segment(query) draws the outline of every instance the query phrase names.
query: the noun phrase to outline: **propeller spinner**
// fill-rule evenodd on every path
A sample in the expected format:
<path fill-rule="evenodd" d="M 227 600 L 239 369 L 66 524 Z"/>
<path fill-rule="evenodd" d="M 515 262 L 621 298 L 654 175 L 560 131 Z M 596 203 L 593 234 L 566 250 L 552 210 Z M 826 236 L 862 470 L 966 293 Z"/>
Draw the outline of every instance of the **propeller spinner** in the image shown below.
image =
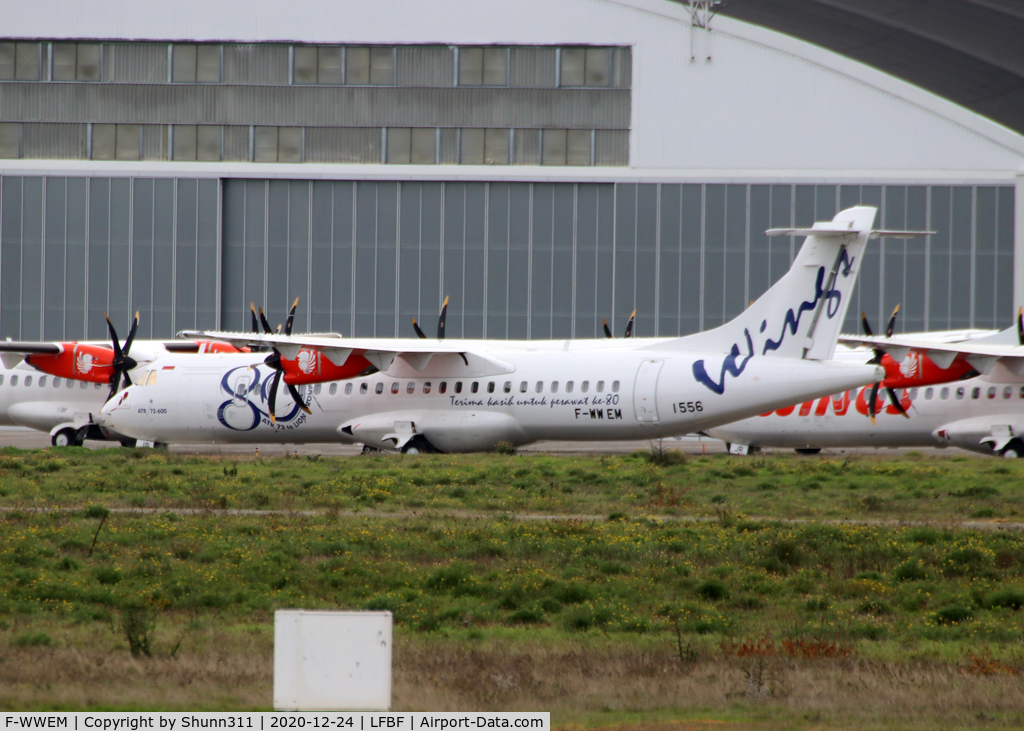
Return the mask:
<path fill-rule="evenodd" d="M 275 372 L 268 395 L 268 411 L 272 423 L 276 425 L 276 398 L 280 383 L 284 373 L 284 369 L 281 362 L 282 356 L 280 352 L 276 347 L 272 347 L 271 352 L 263 362 Z M 307 414 L 311 414 L 310 410 L 303 401 L 301 396 L 294 385 L 286 383 L 287 388 L 297 406 Z M 290 335 L 299 298 L 296 298 L 290 310 L 284 329 L 284 335 Z M 259 308 L 259 322 L 266 334 L 275 334 L 267 320 L 262 308 Z M 253 326 L 254 332 L 258 332 L 255 307 L 253 311 Z"/>
<path fill-rule="evenodd" d="M 125 388 L 133 384 L 127 372 L 138 366 L 138 362 L 131 358 L 129 353 L 136 334 L 139 321 L 139 313 L 136 312 L 127 337 L 122 348 L 115 328 L 106 312 L 105 317 L 112 342 L 114 353 L 114 357 L 111 365 L 113 372 L 110 378 L 111 389 L 108 398 L 112 398 L 120 389 L 121 380 L 123 376 Z"/>

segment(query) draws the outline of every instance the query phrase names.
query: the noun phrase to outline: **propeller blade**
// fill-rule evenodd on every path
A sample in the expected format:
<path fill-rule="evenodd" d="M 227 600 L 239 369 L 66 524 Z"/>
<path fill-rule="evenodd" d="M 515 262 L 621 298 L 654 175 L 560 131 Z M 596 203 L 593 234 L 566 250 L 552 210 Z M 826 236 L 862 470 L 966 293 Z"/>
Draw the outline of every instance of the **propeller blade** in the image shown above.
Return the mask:
<path fill-rule="evenodd" d="M 123 354 L 116 331 L 107 313 L 105 313 L 105 318 L 108 326 L 108 330 L 112 340 L 115 356 L 115 360 L 120 358 Z"/>
<path fill-rule="evenodd" d="M 605 318 L 602 321 L 604 331 L 606 338 L 611 339 L 613 336 Z"/>
<path fill-rule="evenodd" d="M 135 314 L 130 330 L 123 347 L 123 351 L 125 356 L 130 352 L 131 346 L 135 338 L 139 322 L 139 313 L 138 310 Z"/>
<path fill-rule="evenodd" d="M 273 334 L 273 331 L 268 322 L 265 316 L 262 306 L 259 310 L 259 318 L 265 334 Z"/>
<path fill-rule="evenodd" d="M 413 328 L 418 338 L 423 339 L 427 337 L 418 324 L 416 318 L 412 318 L 412 322 Z"/>
<path fill-rule="evenodd" d="M 286 384 L 289 391 L 294 401 L 300 408 L 303 411 L 307 414 L 311 414 L 311 410 L 304 403 L 301 396 L 295 386 L 291 384 Z"/>
<path fill-rule="evenodd" d="M 437 336 L 439 340 L 445 338 L 445 326 L 448 302 L 449 300 L 448 296 L 446 296 L 439 316 Z"/>
<path fill-rule="evenodd" d="M 251 301 L 250 305 L 251 311 L 251 329 L 254 334 L 259 334 L 259 324 L 257 318 L 256 309 L 253 303 Z"/>
<path fill-rule="evenodd" d="M 1019 345 L 1024 345 L 1024 317 L 1022 317 L 1022 313 L 1024 313 L 1024 307 L 1020 307 L 1018 311 L 1017 320 L 1017 329 L 1018 339 Z"/>
<path fill-rule="evenodd" d="M 120 374 L 115 371 L 111 376 L 109 380 L 110 384 L 110 390 L 108 396 L 108 401 L 113 398 L 116 394 L 118 390 L 118 386 L 120 378 Z"/>
<path fill-rule="evenodd" d="M 861 321 L 862 327 L 864 334 L 868 337 L 872 337 L 873 333 L 866 316 L 866 313 L 862 312 Z"/>
<path fill-rule="evenodd" d="M 276 396 L 283 371 L 277 370 L 274 375 L 268 397 L 268 406 L 269 414 L 272 424 L 276 424 L 275 405 L 276 407 Z"/>
<path fill-rule="evenodd" d="M 891 316 L 887 325 L 885 334 L 887 338 L 891 338 L 893 333 L 897 315 L 900 309 L 900 305 L 898 303 Z"/>
<path fill-rule="evenodd" d="M 636 309 L 634 309 L 627 323 L 626 330 L 625 328 L 624 338 L 631 338 L 635 320 L 636 313 Z"/>
<path fill-rule="evenodd" d="M 903 407 L 897 394 L 893 388 L 887 386 L 887 391 L 892 404 L 904 417 L 910 419 L 909 415 Z"/>
<path fill-rule="evenodd" d="M 875 382 L 872 388 L 868 404 L 869 415 L 873 426 L 876 422 L 877 400 L 878 393 L 881 383 L 882 382 Z"/>
<path fill-rule="evenodd" d="M 289 312 L 287 320 L 285 326 L 285 335 L 291 335 L 294 317 L 299 300 L 298 296 L 294 302 Z"/>

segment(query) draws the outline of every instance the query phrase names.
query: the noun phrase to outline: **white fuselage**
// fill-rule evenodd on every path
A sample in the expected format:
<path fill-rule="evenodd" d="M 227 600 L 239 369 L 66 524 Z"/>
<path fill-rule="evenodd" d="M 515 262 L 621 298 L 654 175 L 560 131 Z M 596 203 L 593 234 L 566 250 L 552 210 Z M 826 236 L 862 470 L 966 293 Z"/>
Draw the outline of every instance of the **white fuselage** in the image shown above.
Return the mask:
<path fill-rule="evenodd" d="M 108 395 L 109 387 L 103 384 L 95 384 L 48 376 L 23 363 L 11 368 L 0 365 L 0 425 L 11 426 L 22 426 L 47 432 L 63 423 L 89 424 L 90 416 L 99 412 Z"/>
<path fill-rule="evenodd" d="M 878 368 L 861 364 L 823 363 L 785 358 L 754 357 L 734 376 L 722 369 L 720 394 L 694 379 L 694 362 L 702 358 L 717 379 L 725 356 L 719 353 L 700 354 L 671 348 L 671 340 L 637 339 L 630 341 L 466 342 L 466 352 L 483 356 L 463 367 L 458 355 L 434 359 L 420 372 L 397 360 L 387 373 L 299 388 L 313 414 L 302 413 L 282 386 L 276 398 L 276 424 L 270 421 L 266 398 L 273 371 L 262 363 L 265 353 L 166 357 L 136 377 L 137 384 L 114 399 L 103 410 L 99 422 L 131 437 L 155 442 L 188 443 L 345 441 L 389 449 L 408 443 L 412 434 L 427 440 L 432 447 L 445 452 L 474 451 L 492 448 L 498 442 L 523 444 L 539 440 L 610 440 L 655 438 L 700 430 L 802 399 L 865 383 L 878 376 Z"/>
<path fill-rule="evenodd" d="M 706 430 L 710 436 L 734 444 L 764 447 L 798 448 L 958 446 L 970 450 L 988 453 L 993 450 L 980 440 L 991 434 L 995 426 L 1017 426 L 1013 433 L 1024 434 L 1024 381 L 1004 371 L 959 382 L 899 391 L 901 402 L 908 411 L 909 420 L 892 408 L 883 388 L 879 396 L 876 423 L 872 424 L 867 414 L 871 385 Z"/>

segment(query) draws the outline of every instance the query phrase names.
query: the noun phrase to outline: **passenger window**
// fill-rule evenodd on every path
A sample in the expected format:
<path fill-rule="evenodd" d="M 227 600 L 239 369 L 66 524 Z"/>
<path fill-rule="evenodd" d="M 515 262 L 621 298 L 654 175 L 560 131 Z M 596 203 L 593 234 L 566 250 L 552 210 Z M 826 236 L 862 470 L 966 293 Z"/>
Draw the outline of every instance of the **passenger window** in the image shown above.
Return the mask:
<path fill-rule="evenodd" d="M 620 383 L 618 380 L 612 382 L 611 390 L 613 393 L 617 393 L 619 391 Z"/>
<path fill-rule="evenodd" d="M 543 382 L 541 381 L 537 381 L 535 387 L 535 392 L 540 394 L 543 390 Z"/>
<path fill-rule="evenodd" d="M 528 389 L 528 382 L 522 381 L 519 388 L 520 393 L 526 393 Z M 1024 398 L 1024 389 L 1022 389 L 1022 398 Z"/>
<path fill-rule="evenodd" d="M 604 381 L 598 381 L 596 384 L 596 392 L 598 393 L 602 393 L 604 389 Z"/>
<path fill-rule="evenodd" d="M 570 381 L 566 383 L 566 393 L 572 393 L 574 385 L 573 381 Z"/>
<path fill-rule="evenodd" d="M 963 399 L 965 394 L 965 389 L 962 387 L 958 387 L 956 390 L 956 399 L 959 400 Z"/>
<path fill-rule="evenodd" d="M 94 386 L 94 390 L 101 390 L 103 387 L 103 385 L 99 383 L 95 383 Z M 86 388 L 87 384 L 83 382 L 81 386 L 82 388 Z"/>
<path fill-rule="evenodd" d="M 57 388 L 60 386 L 61 382 L 61 378 L 59 377 L 54 377 L 53 382 L 53 387 Z M 2 376 L 0 376 L 0 385 L 2 385 Z"/>
<path fill-rule="evenodd" d="M 415 390 L 416 386 L 415 382 L 408 382 L 407 385 L 407 394 L 411 395 L 415 393 Z"/>
<path fill-rule="evenodd" d="M 24 384 L 27 387 L 32 385 L 33 376 L 26 376 Z"/>
<path fill-rule="evenodd" d="M 40 387 L 44 387 L 46 384 L 47 377 L 45 376 L 40 376 L 38 384 Z"/>
<path fill-rule="evenodd" d="M 980 388 L 976 387 L 972 389 L 971 395 L 972 399 L 978 399 L 980 395 Z"/>
<path fill-rule="evenodd" d="M 394 394 L 398 394 L 400 387 L 399 383 L 397 382 L 393 382 L 391 386 L 391 393 Z"/>
<path fill-rule="evenodd" d="M 429 394 L 431 390 L 431 383 L 426 381 L 423 385 L 423 393 L 425 394 Z"/>
<path fill-rule="evenodd" d="M 994 387 L 989 387 L 987 390 L 987 398 L 989 399 L 993 399 L 995 398 L 997 389 Z"/>
<path fill-rule="evenodd" d="M 461 394 L 462 390 L 462 382 L 457 382 L 456 381 L 454 390 L 456 394 Z"/>
<path fill-rule="evenodd" d="M 322 388 L 322 384 L 318 383 L 314 385 L 314 394 L 318 396 L 321 392 Z"/>
<path fill-rule="evenodd" d="M 384 385 L 382 382 L 378 382 L 375 387 L 375 392 L 379 395 L 383 393 L 384 389 Z"/>
<path fill-rule="evenodd" d="M 1012 388 L 1008 386 L 1004 387 L 1003 396 L 1004 399 L 1010 399 L 1012 394 Z"/>
<path fill-rule="evenodd" d="M 559 382 L 554 380 L 551 384 L 551 391 L 552 393 L 556 393 L 558 392 Z"/>
<path fill-rule="evenodd" d="M 589 382 L 584 380 L 581 384 L 581 393 L 587 393 L 589 389 Z"/>
<path fill-rule="evenodd" d="M 439 383 L 439 387 L 438 389 L 440 394 L 445 394 L 447 390 L 447 382 L 443 381 Z"/>
<path fill-rule="evenodd" d="M 329 395 L 337 395 L 338 385 L 337 383 L 332 383 L 329 388 Z"/>
<path fill-rule="evenodd" d="M 495 383 L 493 382 L 489 382 L 487 388 L 487 392 L 489 393 L 493 393 L 495 389 Z"/>
<path fill-rule="evenodd" d="M 364 383 L 360 384 L 360 390 L 359 388 L 360 395 L 366 395 L 368 391 L 368 384 L 364 382 Z"/>
<path fill-rule="evenodd" d="M 503 392 L 507 394 L 511 392 L 512 388 L 512 383 L 510 382 L 505 382 L 503 388 Z"/>
<path fill-rule="evenodd" d="M 474 394 L 478 392 L 479 388 L 479 383 L 474 381 L 471 385 L 471 392 L 474 393 Z"/>
<path fill-rule="evenodd" d="M 917 398 L 918 394 L 918 389 L 916 388 L 911 388 L 909 391 L 909 396 L 912 400 Z"/>
<path fill-rule="evenodd" d="M 4 376 L 2 375 L 0 375 L 0 386 L 2 386 L 4 382 Z M 1024 396 L 1024 389 L 1022 389 L 1022 396 Z"/>
<path fill-rule="evenodd" d="M 931 400 L 934 394 L 934 389 L 930 387 L 925 390 L 925 399 L 927 400 Z"/>
<path fill-rule="evenodd" d="M 949 396 L 949 388 L 942 388 L 940 392 L 940 396 L 941 400 L 947 400 Z"/>
<path fill-rule="evenodd" d="M 11 385 L 13 386 L 17 386 L 19 377 L 17 375 L 13 375 L 11 378 Z"/>
<path fill-rule="evenodd" d="M 66 383 L 66 387 L 70 389 L 74 387 L 74 382 L 72 379 L 68 379 Z M 17 383 L 12 381 L 12 385 L 17 385 L 15 384 Z"/>
<path fill-rule="evenodd" d="M 353 384 L 351 383 L 346 383 L 344 391 L 345 395 L 351 395 L 353 390 Z"/>
<path fill-rule="evenodd" d="M 1021 387 L 1020 390 L 1019 394 L 1019 398 L 1024 399 L 1024 387 Z M 2 385 L 2 376 L 0 376 L 0 385 Z"/>

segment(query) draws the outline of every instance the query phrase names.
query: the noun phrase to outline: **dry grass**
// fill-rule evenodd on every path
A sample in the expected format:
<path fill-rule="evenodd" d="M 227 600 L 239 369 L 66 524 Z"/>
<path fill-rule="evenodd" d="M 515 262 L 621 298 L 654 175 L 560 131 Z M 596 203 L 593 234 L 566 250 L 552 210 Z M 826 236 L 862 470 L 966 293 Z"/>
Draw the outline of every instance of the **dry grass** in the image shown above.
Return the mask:
<path fill-rule="evenodd" d="M 593 636 L 584 641 L 511 642 L 495 638 L 468 643 L 463 639 L 399 636 L 396 644 L 393 701 L 395 710 L 551 710 L 556 725 L 584 727 L 613 725 L 633 731 L 681 731 L 692 728 L 964 728 L 983 725 L 987 728 L 1020 728 L 1024 723 L 1024 681 L 1019 673 L 971 674 L 968 664 L 870 662 L 853 658 L 731 658 L 705 649 L 684 663 L 673 646 L 639 646 Z M 7 709 L 132 709 L 201 710 L 268 709 L 272 694 L 272 633 L 269 627 L 247 627 L 231 632 L 205 630 L 189 635 L 175 659 L 167 658 L 168 641 L 158 644 L 156 658 L 133 658 L 109 626 L 78 629 L 72 637 L 54 636 L 56 647 L 8 648 L 0 665 L 0 707 Z"/>

